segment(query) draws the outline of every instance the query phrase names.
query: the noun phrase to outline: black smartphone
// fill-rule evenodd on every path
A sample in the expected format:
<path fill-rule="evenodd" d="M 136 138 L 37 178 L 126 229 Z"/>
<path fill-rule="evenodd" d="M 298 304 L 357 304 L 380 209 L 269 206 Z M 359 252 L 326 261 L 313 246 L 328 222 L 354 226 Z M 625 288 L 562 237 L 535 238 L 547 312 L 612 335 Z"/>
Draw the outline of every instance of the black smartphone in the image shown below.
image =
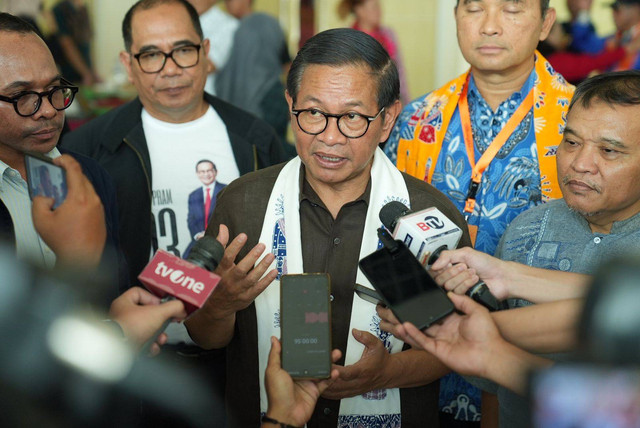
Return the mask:
<path fill-rule="evenodd" d="M 330 278 L 328 274 L 322 273 L 283 275 L 280 281 L 281 300 L 280 312 L 282 355 L 282 368 L 295 378 L 322 379 L 330 377 L 331 367 L 331 318 L 330 295 Z"/>
<path fill-rule="evenodd" d="M 38 153 L 25 152 L 25 162 L 29 192 L 31 200 L 36 196 L 46 196 L 54 199 L 53 210 L 61 205 L 66 197 L 68 191 L 65 170 L 61 167 L 53 163 L 51 159 Z"/>
<path fill-rule="evenodd" d="M 361 269 L 370 282 L 378 292 L 384 302 L 401 322 L 410 322 L 420 329 L 426 328 L 454 311 L 454 306 L 442 288 L 438 286 L 425 269 L 402 241 L 394 241 L 398 244 L 391 249 L 386 246 L 360 260 L 359 265 Z"/>
<path fill-rule="evenodd" d="M 366 301 L 371 303 L 375 305 L 379 304 L 386 305 L 377 291 L 373 289 L 359 284 L 355 284 L 354 290 L 359 297 Z"/>

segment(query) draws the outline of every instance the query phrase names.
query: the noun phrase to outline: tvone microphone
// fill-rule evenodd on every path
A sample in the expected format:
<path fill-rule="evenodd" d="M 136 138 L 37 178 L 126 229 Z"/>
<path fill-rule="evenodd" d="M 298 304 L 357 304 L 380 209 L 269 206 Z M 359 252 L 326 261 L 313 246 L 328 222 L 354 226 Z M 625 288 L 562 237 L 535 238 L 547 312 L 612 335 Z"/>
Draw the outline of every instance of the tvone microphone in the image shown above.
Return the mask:
<path fill-rule="evenodd" d="M 442 251 L 455 249 L 462 235 L 462 230 L 436 208 L 428 208 L 414 213 L 405 205 L 398 201 L 393 201 L 384 205 L 380 210 L 379 217 L 386 229 L 391 233 L 393 238 L 403 241 L 409 249 L 427 269 L 435 262 Z M 501 309 L 503 305 L 495 298 L 484 281 L 480 281 L 467 290 L 466 294 L 475 301 L 481 304 L 491 311 Z"/>
<path fill-rule="evenodd" d="M 224 254 L 224 248 L 215 238 L 205 235 L 194 244 L 189 255 L 186 259 L 182 259 L 162 250 L 158 250 L 153 258 L 138 277 L 149 291 L 161 298 L 173 297 L 182 301 L 188 314 L 192 313 L 203 305 L 220 280 L 220 277 L 212 272 L 218 265 Z"/>

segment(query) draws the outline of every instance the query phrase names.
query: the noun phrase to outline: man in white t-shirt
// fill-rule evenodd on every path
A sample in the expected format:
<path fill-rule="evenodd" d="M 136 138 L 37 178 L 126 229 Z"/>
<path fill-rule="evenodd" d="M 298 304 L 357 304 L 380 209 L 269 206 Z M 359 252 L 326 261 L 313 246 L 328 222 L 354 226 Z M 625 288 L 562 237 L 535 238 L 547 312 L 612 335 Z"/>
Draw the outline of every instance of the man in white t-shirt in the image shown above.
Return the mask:
<path fill-rule="evenodd" d="M 141 0 L 132 6 L 124 18 L 123 27 L 125 50 L 120 57 L 138 93 L 137 99 L 106 114 L 65 136 L 62 144 L 96 159 L 115 180 L 120 210 L 120 233 L 122 246 L 129 265 L 129 273 L 133 284 L 137 283 L 137 276 L 148 262 L 151 252 L 160 248 L 182 257 L 193 237 L 187 225 L 189 195 L 194 189 L 193 165 L 202 159 L 213 159 L 217 166 L 217 179 L 227 184 L 241 175 L 285 160 L 283 149 L 273 130 L 266 123 L 247 113 L 204 92 L 208 69 L 207 56 L 210 50 L 209 40 L 204 39 L 197 11 L 186 0 Z"/>
<path fill-rule="evenodd" d="M 200 22 L 205 38 L 209 39 L 210 43 L 210 47 L 208 57 L 212 67 L 208 76 L 205 91 L 216 96 L 215 87 L 215 74 L 224 67 L 228 60 L 233 46 L 234 35 L 238 27 L 239 23 L 237 19 L 231 15 L 223 11 L 218 4 L 218 0 L 187 0 L 194 6 L 200 17 Z"/>

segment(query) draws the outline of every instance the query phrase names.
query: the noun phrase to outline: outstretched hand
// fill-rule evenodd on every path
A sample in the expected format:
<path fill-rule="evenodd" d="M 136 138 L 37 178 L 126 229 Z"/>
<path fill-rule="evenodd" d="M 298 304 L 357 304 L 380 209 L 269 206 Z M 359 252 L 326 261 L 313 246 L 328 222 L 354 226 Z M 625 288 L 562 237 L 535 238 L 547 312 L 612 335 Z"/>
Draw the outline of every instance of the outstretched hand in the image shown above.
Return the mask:
<path fill-rule="evenodd" d="M 402 324 L 403 329 L 399 332 L 418 346 L 434 355 L 450 368 L 463 375 L 471 375 L 484 377 L 486 369 L 491 362 L 491 356 L 502 344 L 506 343 L 500 334 L 488 310 L 468 297 L 449 293 L 449 297 L 457 308 L 462 314 L 455 313 L 448 316 L 440 323 L 432 325 L 423 332 L 410 323 Z"/>

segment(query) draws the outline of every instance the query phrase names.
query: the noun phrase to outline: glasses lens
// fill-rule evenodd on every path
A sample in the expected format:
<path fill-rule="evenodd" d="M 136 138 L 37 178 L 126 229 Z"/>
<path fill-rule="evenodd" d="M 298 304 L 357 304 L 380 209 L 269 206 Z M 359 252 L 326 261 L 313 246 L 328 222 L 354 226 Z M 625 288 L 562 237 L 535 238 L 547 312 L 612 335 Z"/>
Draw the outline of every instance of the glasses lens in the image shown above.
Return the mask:
<path fill-rule="evenodd" d="M 325 115 L 318 111 L 311 110 L 301 112 L 298 116 L 298 121 L 300 126 L 304 131 L 308 133 L 313 134 L 321 133 L 325 128 L 327 123 L 327 119 Z"/>
<path fill-rule="evenodd" d="M 345 136 L 355 138 L 363 135 L 367 128 L 368 124 L 368 120 L 364 117 L 358 114 L 354 113 L 349 113 L 344 115 L 339 118 L 338 125 L 340 129 Z"/>
<path fill-rule="evenodd" d="M 16 106 L 18 111 L 20 115 L 27 116 L 31 115 L 35 113 L 39 107 L 40 99 L 38 95 L 34 93 L 29 93 L 23 95 L 17 99 Z"/>
<path fill-rule="evenodd" d="M 183 46 L 176 49 L 172 51 L 172 56 L 177 65 L 183 68 L 191 67 L 197 64 L 198 60 L 198 50 L 199 50 L 197 46 Z"/>
<path fill-rule="evenodd" d="M 51 95 L 51 100 L 53 107 L 57 110 L 64 110 L 70 106 L 74 98 L 74 92 L 69 88 L 62 87 L 54 89 Z"/>
<path fill-rule="evenodd" d="M 141 69 L 146 72 L 155 72 L 160 71 L 163 67 L 165 59 L 164 53 L 159 51 L 153 52 L 146 52 L 140 55 L 138 58 Z"/>

